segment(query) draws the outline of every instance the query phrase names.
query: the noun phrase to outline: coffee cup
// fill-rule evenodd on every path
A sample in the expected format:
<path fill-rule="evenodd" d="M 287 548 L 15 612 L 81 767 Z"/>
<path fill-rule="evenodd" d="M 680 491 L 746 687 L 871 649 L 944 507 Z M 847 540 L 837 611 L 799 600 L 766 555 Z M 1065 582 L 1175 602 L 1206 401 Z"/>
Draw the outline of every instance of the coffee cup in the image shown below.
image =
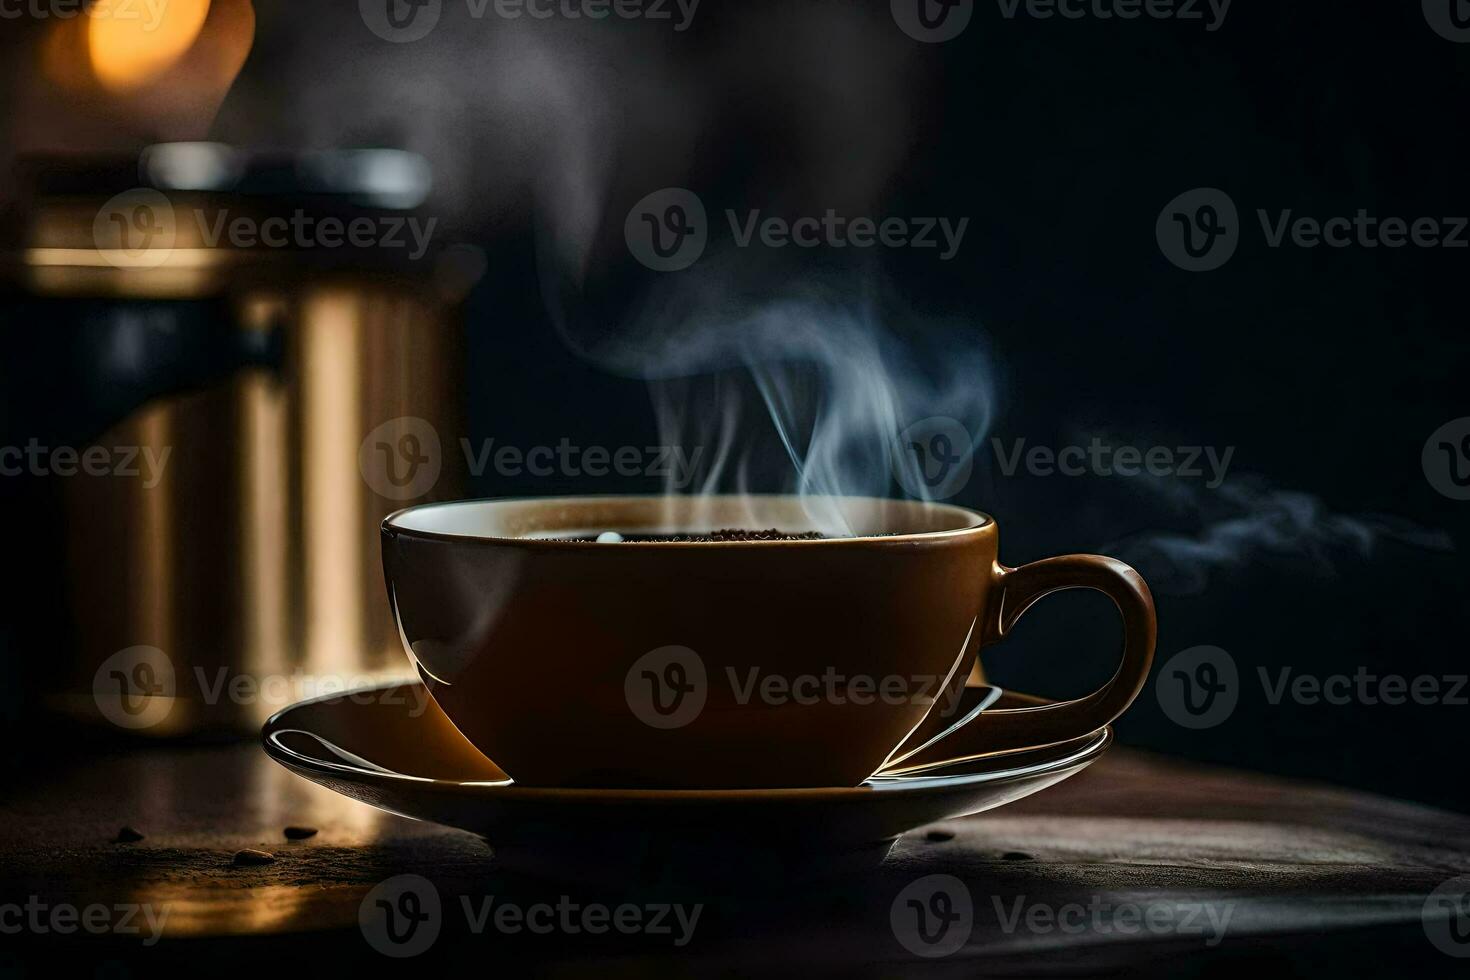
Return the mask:
<path fill-rule="evenodd" d="M 813 500 L 791 496 L 517 498 L 430 504 L 391 514 L 382 524 L 382 549 L 389 599 L 405 648 L 436 701 L 468 740 L 522 786 L 725 789 L 853 786 L 919 750 L 966 718 L 947 719 L 980 648 L 1001 640 L 1036 599 L 1062 589 L 1091 588 L 1110 597 L 1124 619 L 1124 648 L 1116 672 L 1100 689 L 1076 700 L 977 714 L 965 742 L 998 752 L 1082 738 L 1116 719 L 1136 697 L 1148 674 L 1157 632 L 1153 604 L 1143 579 L 1121 561 L 1076 554 L 1009 568 L 998 562 L 998 527 L 990 516 L 955 506 L 872 498 L 821 498 L 823 519 L 840 514 L 844 537 L 811 537 Z M 789 534 L 710 533 L 728 528 Z"/>

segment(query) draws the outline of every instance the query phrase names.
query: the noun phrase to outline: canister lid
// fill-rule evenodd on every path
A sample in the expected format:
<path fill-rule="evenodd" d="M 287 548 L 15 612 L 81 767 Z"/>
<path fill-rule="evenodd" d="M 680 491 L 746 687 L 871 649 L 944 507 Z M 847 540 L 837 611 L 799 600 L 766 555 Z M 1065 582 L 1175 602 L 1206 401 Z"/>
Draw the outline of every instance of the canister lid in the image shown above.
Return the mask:
<path fill-rule="evenodd" d="M 149 145 L 138 156 L 98 155 L 34 155 L 23 157 L 19 164 L 21 183 L 30 199 L 64 196 L 108 197 L 135 188 L 150 188 L 165 192 L 234 195 L 243 197 L 297 199 L 334 198 L 359 207 L 378 210 L 411 210 L 424 204 L 432 188 L 432 168 L 426 158 L 409 151 L 387 148 L 362 148 L 311 150 L 249 150 L 215 142 L 174 142 Z"/>
<path fill-rule="evenodd" d="M 328 272 L 402 277 L 415 284 L 430 276 L 445 296 L 461 296 L 483 270 L 483 257 L 475 250 L 441 241 L 438 217 L 422 210 L 434 185 L 429 161 L 414 152 L 388 148 L 301 150 L 244 149 L 210 141 L 154 144 L 135 156 L 31 156 L 20 161 L 23 204 L 0 252 L 0 278 L 49 293 L 193 297 L 245 282 Z"/>

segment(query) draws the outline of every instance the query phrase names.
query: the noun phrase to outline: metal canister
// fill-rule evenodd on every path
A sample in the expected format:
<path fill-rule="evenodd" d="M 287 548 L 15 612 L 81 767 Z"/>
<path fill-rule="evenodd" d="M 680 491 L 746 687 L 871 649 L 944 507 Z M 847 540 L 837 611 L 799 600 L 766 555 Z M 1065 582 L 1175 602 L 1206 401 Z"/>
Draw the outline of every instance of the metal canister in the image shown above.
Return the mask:
<path fill-rule="evenodd" d="M 411 676 L 387 607 L 377 543 L 379 522 L 390 511 L 417 501 L 453 497 L 463 490 L 462 460 L 437 442 L 461 430 L 463 379 L 457 306 L 477 274 L 473 253 L 435 244 L 416 259 L 379 241 L 330 247 L 297 235 L 288 245 L 246 244 L 210 229 L 261 229 L 281 218 L 316 227 L 329 218 L 385 235 L 417 213 L 427 177 L 424 161 L 392 150 L 263 157 L 216 146 L 191 144 L 152 148 L 141 162 L 48 161 L 36 168 L 36 192 L 25 209 L 21 245 L 6 264 L 13 365 L 44 365 L 52 379 L 12 395 L 9 441 L 45 439 L 76 446 L 74 473 L 26 473 L 61 526 L 35 530 L 38 567 L 53 559 L 62 597 L 37 627 L 14 639 L 24 659 L 49 643 L 40 671 L 48 707 L 149 735 L 254 731 L 268 714 L 295 699 L 387 677 Z"/>

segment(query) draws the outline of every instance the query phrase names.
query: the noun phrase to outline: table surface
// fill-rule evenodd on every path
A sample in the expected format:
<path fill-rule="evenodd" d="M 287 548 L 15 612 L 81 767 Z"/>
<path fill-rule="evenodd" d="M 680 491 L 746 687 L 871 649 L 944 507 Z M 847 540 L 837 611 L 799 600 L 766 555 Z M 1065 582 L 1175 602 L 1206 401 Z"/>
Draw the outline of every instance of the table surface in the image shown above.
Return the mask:
<path fill-rule="evenodd" d="M 40 975 L 31 958 L 62 949 L 77 958 L 214 954 L 266 962 L 375 958 L 358 927 L 359 906 L 374 884 L 410 872 L 432 880 L 446 900 L 601 903 L 677 901 L 702 910 L 692 941 L 677 948 L 670 937 L 446 933 L 431 955 L 482 959 L 487 950 L 519 964 L 637 973 L 739 962 L 770 967 L 845 964 L 881 975 L 903 972 L 1042 974 L 1086 972 L 1119 966 L 1179 973 L 1222 959 L 1341 963 L 1349 974 L 1389 956 L 1449 972 L 1462 964 L 1431 944 L 1422 919 L 1426 896 L 1445 881 L 1470 872 L 1470 818 L 1376 796 L 1114 749 L 1091 769 L 1043 793 L 1001 809 L 921 829 L 902 838 L 881 868 L 836 879 L 662 895 L 657 885 L 630 883 L 619 896 L 520 878 L 497 869 L 490 846 L 472 835 L 393 816 L 338 796 L 276 766 L 253 744 L 114 752 L 54 764 L 43 774 L 9 773 L 0 816 L 0 904 L 27 900 L 49 906 L 134 903 L 166 910 L 161 941 L 144 948 L 137 938 L 25 933 L 0 960 L 0 976 Z M 889 913 L 906 885 L 935 873 L 963 881 L 974 907 L 973 927 L 963 947 L 942 958 L 917 959 L 897 940 Z M 242 868 L 231 859 L 243 847 L 269 851 L 275 862 Z M 316 827 L 314 838 L 292 842 L 282 834 L 288 824 Z M 124 824 L 145 835 L 136 843 L 114 842 Z"/>

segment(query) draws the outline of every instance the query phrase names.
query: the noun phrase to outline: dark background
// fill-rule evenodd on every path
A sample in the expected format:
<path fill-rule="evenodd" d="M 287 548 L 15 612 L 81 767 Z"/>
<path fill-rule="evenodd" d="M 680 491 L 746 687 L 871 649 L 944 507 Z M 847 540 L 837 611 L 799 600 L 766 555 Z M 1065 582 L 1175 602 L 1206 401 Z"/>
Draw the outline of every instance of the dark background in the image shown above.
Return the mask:
<path fill-rule="evenodd" d="M 1467 503 L 1447 499 L 1427 481 L 1419 455 L 1432 431 L 1469 411 L 1463 393 L 1465 249 L 1268 248 L 1255 209 L 1309 216 L 1450 217 L 1470 213 L 1463 180 L 1469 47 L 1434 34 L 1417 3 L 1235 1 L 1217 32 L 1201 21 L 1002 18 L 995 3 L 978 3 L 969 29 L 946 45 L 920 45 L 897 31 L 885 3 L 781 4 L 703 0 L 691 29 L 615 21 L 596 43 L 554 21 L 525 27 L 551 51 L 540 76 L 515 80 L 533 94 L 566 79 L 573 108 L 590 86 L 607 97 L 591 132 L 605 206 L 585 231 L 585 272 L 566 283 L 545 206 L 558 187 L 537 183 L 523 117 L 475 108 L 505 81 L 494 58 L 476 52 L 502 25 L 490 18 L 397 47 L 368 36 L 350 3 L 335 13 L 259 1 L 256 46 L 207 135 L 246 145 L 403 145 L 429 155 L 444 178 L 430 206 L 457 238 L 484 246 L 490 271 L 467 307 L 470 438 L 519 445 L 644 445 L 658 441 L 645 383 L 604 372 L 567 350 L 548 307 L 577 322 L 625 323 L 660 277 L 635 264 L 622 244 L 622 221 L 633 201 L 666 185 L 694 188 L 711 210 L 970 217 L 960 254 L 944 263 L 931 250 L 875 249 L 861 256 L 794 250 L 742 258 L 742 281 L 777 295 L 816 278 L 876 293 L 895 319 L 932 321 L 953 350 L 988 350 L 997 415 L 959 502 L 996 514 L 1011 565 L 1062 552 L 1100 550 L 1132 559 L 1155 585 L 1160 624 L 1158 663 L 1202 643 L 1226 649 L 1241 669 L 1240 705 L 1223 725 L 1191 732 L 1168 720 L 1151 684 L 1119 726 L 1121 741 L 1186 756 L 1346 783 L 1467 810 L 1470 794 L 1453 751 L 1467 706 L 1269 704 L 1256 668 L 1311 674 L 1465 675 Z M 985 664 L 999 682 L 1047 695 L 1079 694 L 1098 681 L 1117 628 L 1103 599 L 1074 593 L 1049 600 Z M 989 436 L 1061 448 L 1099 435 L 1118 445 L 1235 447 L 1227 492 L 1189 480 L 1003 475 L 989 450 Z M 1235 257 L 1214 272 L 1185 273 L 1161 254 L 1154 220 L 1178 193 L 1215 186 L 1234 199 L 1244 229 Z M 44 397 L 45 364 L 10 360 L 0 401 L 8 433 L 55 432 L 59 408 Z M 472 488 L 481 496 L 655 490 L 657 482 L 486 476 Z M 1235 543 L 1215 559 L 1173 562 L 1158 535 L 1210 536 Z M 2 613 L 13 657 L 28 656 L 15 632 L 35 593 L 13 588 Z M 8 332 L 47 330 L 11 311 Z M 716 221 L 710 262 L 722 255 L 723 221 Z M 39 148 L 16 136 L 6 155 Z"/>

